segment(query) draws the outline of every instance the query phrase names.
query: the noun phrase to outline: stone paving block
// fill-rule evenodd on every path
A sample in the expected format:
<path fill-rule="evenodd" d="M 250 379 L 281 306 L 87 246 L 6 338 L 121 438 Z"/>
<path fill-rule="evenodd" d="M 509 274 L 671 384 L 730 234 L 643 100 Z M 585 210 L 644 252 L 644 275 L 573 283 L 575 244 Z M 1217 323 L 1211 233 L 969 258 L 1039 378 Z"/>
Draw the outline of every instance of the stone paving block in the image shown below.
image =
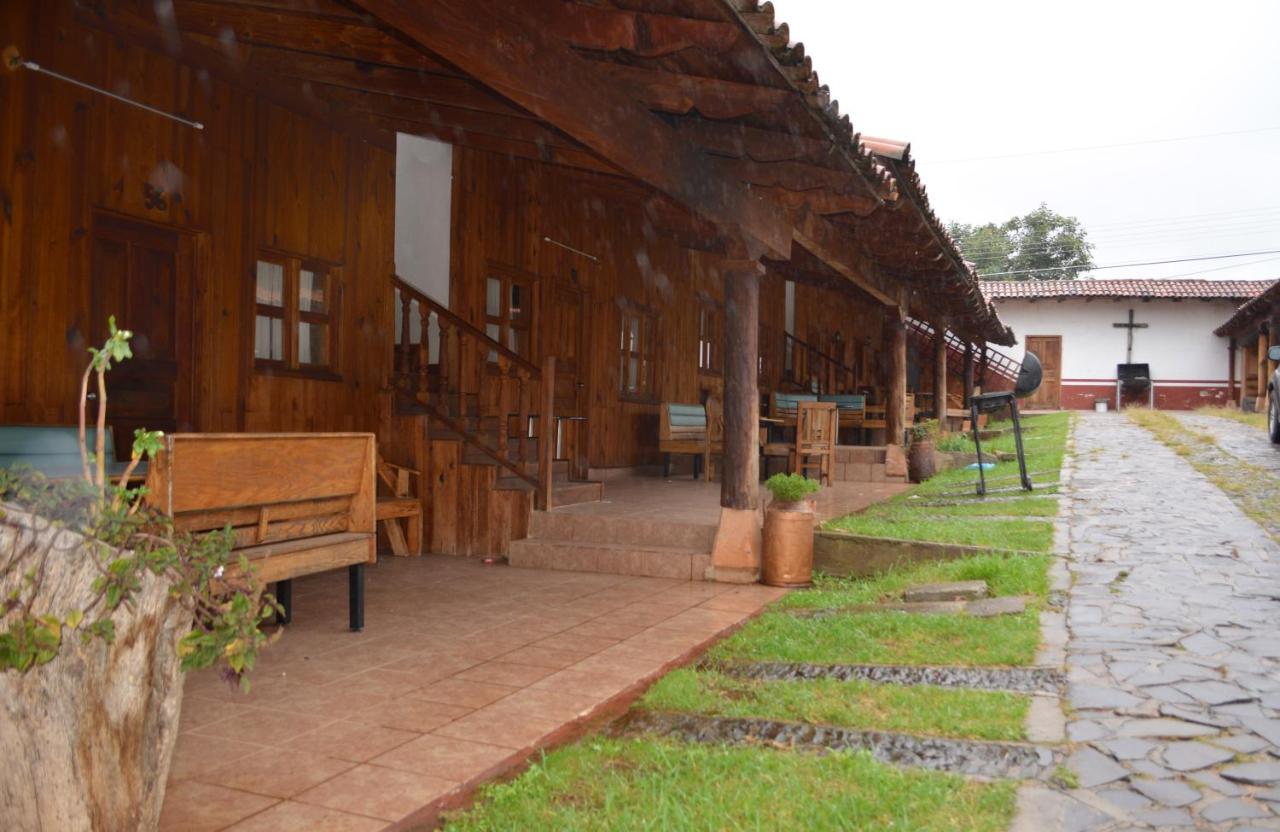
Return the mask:
<path fill-rule="evenodd" d="M 1256 700 L 1258 697 L 1245 691 L 1237 685 L 1219 681 L 1202 681 L 1198 682 L 1181 683 L 1176 686 L 1180 691 L 1207 705 L 1217 706 Z"/>
<path fill-rule="evenodd" d="M 1111 687 L 1081 684 L 1071 684 L 1068 690 L 1068 700 L 1072 706 L 1078 709 L 1096 709 L 1121 710 L 1132 707 L 1140 702 L 1139 698 L 1120 689 Z"/>
<path fill-rule="evenodd" d="M 1192 723 L 1177 719 L 1163 718 L 1150 718 L 1148 719 L 1131 719 L 1121 726 L 1119 735 L 1129 737 L 1170 738 L 1184 738 L 1204 736 L 1219 733 L 1214 727 Z"/>
<path fill-rule="evenodd" d="M 1080 786 L 1084 788 L 1091 788 L 1128 777 L 1130 772 L 1109 757 L 1091 748 L 1085 747 L 1074 752 L 1067 760 L 1067 765 L 1077 776 Z"/>
<path fill-rule="evenodd" d="M 948 582 L 924 584 L 909 587 L 904 591 L 903 600 L 907 602 L 933 602 L 963 600 L 971 600 L 987 597 L 988 589 L 986 582 L 981 580 L 974 581 Z"/>
<path fill-rule="evenodd" d="M 1202 769 L 1234 759 L 1235 753 L 1229 750 L 1216 747 L 1203 742 L 1188 741 L 1172 743 L 1162 749 L 1161 757 L 1165 766 L 1171 769 L 1184 772 Z"/>
<path fill-rule="evenodd" d="M 1146 757 L 1152 749 L 1156 748 L 1156 744 L 1140 739 L 1127 738 L 1104 741 L 1095 743 L 1102 750 L 1110 754 L 1115 758 L 1122 761 L 1142 759 Z"/>
<path fill-rule="evenodd" d="M 1254 762 L 1228 766 L 1221 770 L 1221 775 L 1226 779 L 1254 785 L 1267 785 L 1280 782 L 1280 762 Z"/>
<path fill-rule="evenodd" d="M 1176 780 L 1152 780 L 1140 778 L 1136 778 L 1131 781 L 1132 788 L 1149 798 L 1167 807 L 1181 807 L 1193 803 L 1201 797 L 1200 792 L 1188 785 Z"/>
<path fill-rule="evenodd" d="M 1204 819 L 1214 823 L 1219 823 L 1234 820 L 1255 819 L 1272 817 L 1271 811 L 1261 804 L 1242 798 L 1229 798 L 1209 805 L 1200 812 L 1200 816 Z"/>
<path fill-rule="evenodd" d="M 1136 816 L 1137 820 L 1158 828 L 1171 827 L 1189 827 L 1194 826 L 1194 821 L 1189 812 L 1183 809 L 1163 809 L 1154 811 L 1139 812 Z"/>

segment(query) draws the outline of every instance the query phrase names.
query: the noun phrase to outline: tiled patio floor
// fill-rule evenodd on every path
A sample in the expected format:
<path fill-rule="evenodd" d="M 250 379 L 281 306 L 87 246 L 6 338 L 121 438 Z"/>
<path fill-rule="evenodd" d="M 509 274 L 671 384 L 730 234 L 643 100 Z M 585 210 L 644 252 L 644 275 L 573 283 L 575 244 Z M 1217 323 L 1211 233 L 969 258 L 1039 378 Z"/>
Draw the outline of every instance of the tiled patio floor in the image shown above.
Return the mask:
<path fill-rule="evenodd" d="M 346 630 L 346 572 L 341 570 L 294 581 L 294 624 L 264 655 L 248 697 L 204 671 L 187 679 L 182 724 L 160 827 L 166 830 L 381 830 L 516 764 L 536 746 L 563 738 L 582 722 L 726 630 L 737 625 L 782 592 L 771 588 L 580 573 L 486 567 L 474 560 L 431 556 L 411 559 L 385 558 L 367 573 L 366 629 L 357 635 Z"/>
<path fill-rule="evenodd" d="M 693 479 L 687 475 L 678 477 L 632 476 L 605 481 L 604 500 L 554 508 L 559 513 L 602 515 L 668 522 L 718 524 L 720 519 L 721 482 L 717 481 L 708 482 Z M 885 500 L 909 488 L 905 483 L 833 482 L 816 494 L 815 514 L 819 522 L 853 513 Z M 761 487 L 762 499 L 768 500 L 767 491 Z"/>

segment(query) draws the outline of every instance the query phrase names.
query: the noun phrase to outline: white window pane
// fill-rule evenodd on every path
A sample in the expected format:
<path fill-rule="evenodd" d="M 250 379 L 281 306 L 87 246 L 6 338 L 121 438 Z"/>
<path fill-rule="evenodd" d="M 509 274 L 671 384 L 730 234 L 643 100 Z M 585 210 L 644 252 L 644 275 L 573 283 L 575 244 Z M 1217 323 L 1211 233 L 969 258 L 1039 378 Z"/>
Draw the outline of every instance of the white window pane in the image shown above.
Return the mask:
<path fill-rule="evenodd" d="M 260 304 L 279 307 L 283 306 L 283 285 L 284 269 L 283 265 L 267 261 L 258 260 L 256 271 L 256 302 Z"/>
<path fill-rule="evenodd" d="M 255 358 L 267 360 L 283 360 L 283 344 L 282 337 L 283 333 L 282 320 L 260 315 L 255 317 L 255 331 L 254 348 Z"/>
<path fill-rule="evenodd" d="M 502 289 L 501 281 L 494 278 L 488 278 L 486 284 L 486 314 L 492 316 L 500 316 L 502 311 L 501 309 Z"/>
<path fill-rule="evenodd" d="M 628 362 L 627 390 L 635 392 L 638 388 L 639 378 L 639 360 L 635 357 L 631 357 Z"/>
<path fill-rule="evenodd" d="M 325 365 L 329 364 L 328 345 L 328 325 L 303 321 L 299 323 L 298 360 L 300 364 L 319 365 Z"/>
<path fill-rule="evenodd" d="M 328 312 L 327 285 L 328 281 L 325 273 L 302 269 L 299 275 L 299 310 L 323 313 Z"/>

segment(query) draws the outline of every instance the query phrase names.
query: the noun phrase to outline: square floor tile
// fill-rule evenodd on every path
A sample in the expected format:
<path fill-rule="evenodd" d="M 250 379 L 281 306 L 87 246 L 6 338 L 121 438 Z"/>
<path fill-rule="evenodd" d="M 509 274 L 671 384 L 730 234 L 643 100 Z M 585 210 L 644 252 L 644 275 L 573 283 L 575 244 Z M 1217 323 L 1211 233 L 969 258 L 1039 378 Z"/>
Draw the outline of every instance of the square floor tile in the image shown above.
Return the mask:
<path fill-rule="evenodd" d="M 295 738 L 288 743 L 288 748 L 357 762 L 364 762 L 415 738 L 418 733 L 351 721 L 342 721 L 329 724 Z"/>
<path fill-rule="evenodd" d="M 427 734 L 372 760 L 372 765 L 411 771 L 451 781 L 465 782 L 490 770 L 512 757 L 514 752 L 509 748 L 433 734 Z"/>
<path fill-rule="evenodd" d="M 203 782 L 279 798 L 289 798 L 355 766 L 354 762 L 316 754 L 271 748 L 264 750 L 224 765 L 199 778 Z"/>
<path fill-rule="evenodd" d="M 299 800 L 333 809 L 381 818 L 390 821 L 398 820 L 418 810 L 455 788 L 459 784 L 449 780 L 399 769 L 360 765 L 300 795 Z"/>
<path fill-rule="evenodd" d="M 420 689 L 412 694 L 413 698 L 477 708 L 490 704 L 516 691 L 519 687 L 507 685 L 500 685 L 466 679 L 452 678 L 437 682 Z"/>
<path fill-rule="evenodd" d="M 386 822 L 374 818 L 351 814 L 314 805 L 290 801 L 284 801 L 227 828 L 226 832 L 378 832 L 386 827 Z"/>
<path fill-rule="evenodd" d="M 159 825 L 160 832 L 214 832 L 277 803 L 277 799 L 218 786 L 190 781 L 177 781 L 169 784 Z"/>

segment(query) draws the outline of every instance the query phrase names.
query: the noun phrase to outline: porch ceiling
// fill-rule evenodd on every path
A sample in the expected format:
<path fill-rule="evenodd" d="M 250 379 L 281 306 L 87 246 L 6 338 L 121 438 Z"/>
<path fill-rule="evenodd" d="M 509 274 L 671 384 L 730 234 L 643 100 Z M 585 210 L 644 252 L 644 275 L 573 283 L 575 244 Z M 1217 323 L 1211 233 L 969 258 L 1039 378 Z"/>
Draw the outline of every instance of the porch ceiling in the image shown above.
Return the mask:
<path fill-rule="evenodd" d="M 86 23 L 167 52 L 253 89 L 266 97 L 389 147 L 398 131 L 570 168 L 629 178 L 641 183 L 655 227 L 697 247 L 720 251 L 728 241 L 745 242 L 749 252 L 786 263 L 797 240 L 839 274 L 888 306 L 908 301 L 923 317 L 947 319 L 953 329 L 975 340 L 1012 341 L 929 205 L 905 145 L 881 140 L 863 142 L 815 74 L 802 44 L 790 44 L 787 25 L 774 20 L 772 6 L 748 0 L 615 0 L 608 7 L 561 0 L 527 0 L 517 5 L 481 0 L 173 0 L 173 18 L 164 22 L 128 0 L 109 0 L 81 17 Z"/>

